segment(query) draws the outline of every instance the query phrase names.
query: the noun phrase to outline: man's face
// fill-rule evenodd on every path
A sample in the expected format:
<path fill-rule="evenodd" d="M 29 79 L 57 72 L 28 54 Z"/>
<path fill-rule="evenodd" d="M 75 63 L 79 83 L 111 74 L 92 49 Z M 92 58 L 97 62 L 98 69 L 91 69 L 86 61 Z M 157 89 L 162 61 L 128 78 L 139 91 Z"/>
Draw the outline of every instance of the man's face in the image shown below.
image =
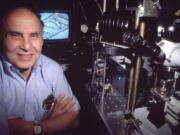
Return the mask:
<path fill-rule="evenodd" d="M 26 9 L 20 8 L 22 9 L 17 9 L 14 11 L 12 11 L 6 19 L 5 23 L 4 42 L 4 53 L 7 58 L 7 60 L 18 68 L 24 70 L 31 69 L 32 67 L 39 57 L 41 53 L 43 42 L 42 34 L 43 34 L 42 30 L 42 26 L 38 18 L 30 11 Z"/>

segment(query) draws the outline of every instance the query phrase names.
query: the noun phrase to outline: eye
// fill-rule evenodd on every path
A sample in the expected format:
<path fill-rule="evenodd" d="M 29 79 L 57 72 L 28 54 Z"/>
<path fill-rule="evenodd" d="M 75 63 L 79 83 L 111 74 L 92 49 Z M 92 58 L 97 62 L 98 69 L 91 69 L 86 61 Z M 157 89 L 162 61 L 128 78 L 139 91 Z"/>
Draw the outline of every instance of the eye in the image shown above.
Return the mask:
<path fill-rule="evenodd" d="M 31 36 L 31 38 L 36 39 L 41 38 L 41 34 L 39 33 L 32 33 Z"/>
<path fill-rule="evenodd" d="M 7 33 L 7 37 L 14 39 L 20 39 L 22 37 L 19 33 L 15 33 L 14 32 L 10 33 Z"/>

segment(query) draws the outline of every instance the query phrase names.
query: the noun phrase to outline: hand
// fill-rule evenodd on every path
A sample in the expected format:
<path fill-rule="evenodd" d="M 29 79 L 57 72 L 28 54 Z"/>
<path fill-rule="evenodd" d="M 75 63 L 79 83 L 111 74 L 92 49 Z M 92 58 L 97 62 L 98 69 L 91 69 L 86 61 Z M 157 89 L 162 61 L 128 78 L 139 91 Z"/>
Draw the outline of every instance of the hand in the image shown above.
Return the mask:
<path fill-rule="evenodd" d="M 50 118 L 51 118 L 61 115 L 65 113 L 72 112 L 75 104 L 75 102 L 74 102 L 72 97 L 70 96 L 69 96 L 65 98 L 65 94 L 64 93 L 60 94 L 55 100 L 55 103 L 51 113 L 49 117 Z"/>

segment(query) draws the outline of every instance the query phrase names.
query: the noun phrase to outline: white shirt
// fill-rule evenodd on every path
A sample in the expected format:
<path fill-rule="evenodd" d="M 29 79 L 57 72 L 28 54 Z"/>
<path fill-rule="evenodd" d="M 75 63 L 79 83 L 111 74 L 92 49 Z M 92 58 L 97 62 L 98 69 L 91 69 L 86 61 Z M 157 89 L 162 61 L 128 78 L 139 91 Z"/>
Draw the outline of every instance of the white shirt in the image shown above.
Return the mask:
<path fill-rule="evenodd" d="M 11 64 L 5 60 L 1 55 L 0 60 L 0 101 L 5 108 L 7 112 L 7 115 L 8 119 L 18 118 L 22 118 L 24 120 L 29 121 L 40 120 L 45 119 L 46 114 L 45 111 L 42 106 L 43 106 L 43 101 L 51 94 L 52 94 L 56 97 L 60 95 L 60 93 L 65 93 L 67 97 L 68 96 L 73 96 L 73 100 L 76 102 L 75 106 L 75 110 L 81 109 L 80 108 L 79 104 L 76 98 L 73 94 L 71 89 L 66 79 L 62 69 L 59 64 L 56 63 L 56 62 L 49 58 L 43 55 L 42 54 L 34 66 L 31 74 L 29 80 L 24 80 L 17 69 Z"/>

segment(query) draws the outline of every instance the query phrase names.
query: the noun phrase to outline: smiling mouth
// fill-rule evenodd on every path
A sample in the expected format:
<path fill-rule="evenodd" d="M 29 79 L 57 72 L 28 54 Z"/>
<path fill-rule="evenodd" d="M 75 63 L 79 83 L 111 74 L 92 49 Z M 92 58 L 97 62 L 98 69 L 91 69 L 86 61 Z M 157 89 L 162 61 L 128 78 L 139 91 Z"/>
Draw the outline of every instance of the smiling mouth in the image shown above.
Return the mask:
<path fill-rule="evenodd" d="M 24 61 L 28 61 L 32 59 L 33 58 L 33 54 L 18 54 L 19 59 Z"/>

